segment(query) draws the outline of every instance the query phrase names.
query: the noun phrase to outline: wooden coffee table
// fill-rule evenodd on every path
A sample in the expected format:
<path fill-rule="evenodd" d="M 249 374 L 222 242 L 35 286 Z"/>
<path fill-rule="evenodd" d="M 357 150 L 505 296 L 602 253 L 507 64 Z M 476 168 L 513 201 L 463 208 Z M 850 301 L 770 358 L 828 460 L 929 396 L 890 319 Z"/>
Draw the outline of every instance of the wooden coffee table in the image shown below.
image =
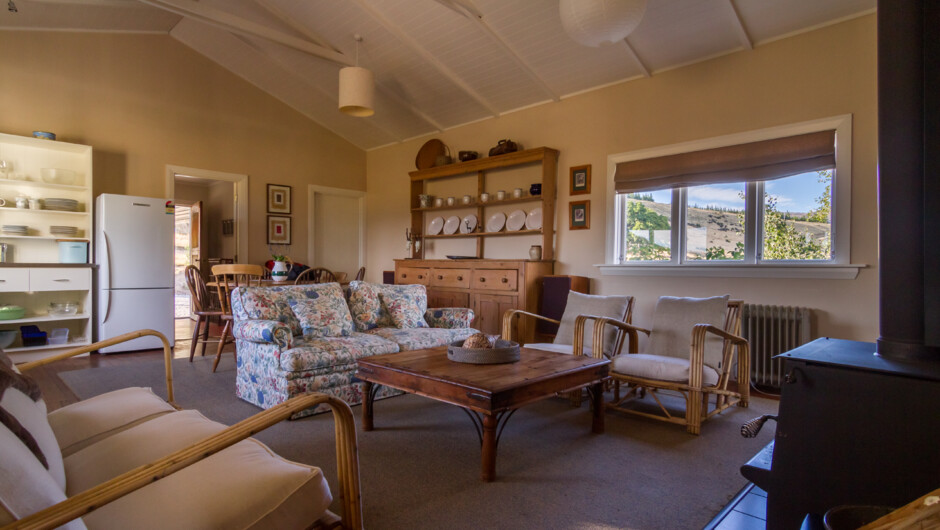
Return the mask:
<path fill-rule="evenodd" d="M 604 433 L 604 409 L 602 384 L 609 376 L 609 360 L 522 348 L 519 362 L 504 364 L 479 365 L 454 362 L 447 358 L 445 347 L 427 349 L 367 357 L 358 360 L 358 379 L 364 382 L 363 419 L 362 424 L 365 431 L 373 430 L 373 402 L 378 385 L 384 385 L 461 407 L 473 421 L 482 446 L 482 480 L 490 481 L 494 480 L 497 443 L 506 422 L 515 410 L 527 404 L 553 396 L 557 393 L 589 386 L 593 409 L 592 432 Z"/>

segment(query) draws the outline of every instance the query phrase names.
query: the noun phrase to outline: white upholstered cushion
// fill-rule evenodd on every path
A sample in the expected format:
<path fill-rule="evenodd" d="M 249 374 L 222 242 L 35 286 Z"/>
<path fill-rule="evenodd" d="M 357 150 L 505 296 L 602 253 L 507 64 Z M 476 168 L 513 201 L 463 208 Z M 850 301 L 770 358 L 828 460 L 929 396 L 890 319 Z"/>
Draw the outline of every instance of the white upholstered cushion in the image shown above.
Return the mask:
<path fill-rule="evenodd" d="M 524 344 L 524 348 L 534 349 L 572 355 L 573 353 L 573 345 L 567 344 L 541 343 L 533 343 L 531 344 Z M 583 351 L 584 356 L 592 356 L 592 351 L 588 344 L 585 344 Z"/>
<path fill-rule="evenodd" d="M 17 388 L 11 387 L 5 390 L 0 401 L 0 407 L 15 418 L 32 437 L 48 464 L 48 472 L 55 481 L 59 488 L 65 490 L 66 482 L 62 456 L 55 435 L 48 422 L 46 405 L 42 397 L 35 401 Z"/>
<path fill-rule="evenodd" d="M 129 387 L 90 398 L 53 411 L 47 417 L 63 455 L 68 456 L 84 447 L 136 424 L 176 410 L 153 392 L 150 388 Z"/>
<path fill-rule="evenodd" d="M 690 361 L 685 359 L 647 354 L 623 354 L 613 358 L 611 371 L 615 373 L 663 381 L 689 382 Z M 718 382 L 719 374 L 709 366 L 703 365 L 703 386 L 714 386 Z"/>
<path fill-rule="evenodd" d="M 0 423 L 0 525 L 5 525 L 53 505 L 66 499 L 65 493 L 52 476 L 25 445 L 8 429 Z M 74 529 L 84 529 L 85 526 L 80 519 L 66 524 L 61 528 Z"/>
<path fill-rule="evenodd" d="M 723 329 L 729 296 L 725 295 L 708 298 L 694 298 L 660 297 L 654 312 L 653 325 L 646 353 L 689 360 L 692 330 L 695 324 L 706 323 Z M 719 370 L 722 358 L 723 339 L 713 334 L 708 334 L 706 338 L 704 364 Z"/>
<path fill-rule="evenodd" d="M 579 315 L 593 315 L 622 320 L 626 311 L 629 299 L 627 296 L 607 296 L 583 294 L 573 291 L 569 291 L 565 309 L 553 344 L 573 344 L 574 339 L 575 321 Z M 604 352 L 608 354 L 612 353 L 617 330 L 608 325 L 604 332 Z M 587 321 L 584 335 L 584 343 L 586 347 L 593 344 L 593 321 Z"/>

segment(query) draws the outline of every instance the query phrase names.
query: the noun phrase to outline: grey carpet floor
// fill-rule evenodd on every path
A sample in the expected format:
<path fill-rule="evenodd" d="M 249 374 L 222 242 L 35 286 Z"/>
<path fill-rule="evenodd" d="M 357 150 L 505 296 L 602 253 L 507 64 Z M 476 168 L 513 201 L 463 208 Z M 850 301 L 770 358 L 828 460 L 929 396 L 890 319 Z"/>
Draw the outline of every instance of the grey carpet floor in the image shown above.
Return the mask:
<path fill-rule="evenodd" d="M 480 447 L 474 428 L 464 412 L 455 407 L 411 394 L 375 402 L 375 431 L 363 432 L 360 424 L 361 406 L 352 407 L 358 428 L 364 521 L 367 528 L 446 528 L 450 530 L 490 528 L 606 528 L 683 529 L 702 528 L 746 483 L 737 469 L 772 439 L 773 429 L 764 429 L 757 439 L 745 440 L 738 434 L 741 423 L 760 414 L 777 412 L 776 401 L 752 398 L 750 409 L 734 408 L 705 423 L 700 436 L 690 436 L 679 426 L 608 412 L 605 435 L 590 433 L 591 418 L 587 404 L 575 409 L 565 399 L 553 398 L 520 409 L 509 420 L 498 445 L 496 482 L 480 482 Z M 198 410 L 210 418 L 230 425 L 260 410 L 234 396 L 235 366 L 228 356 L 213 375 L 209 358 L 173 361 L 174 388 L 178 404 Z M 277 425 L 256 436 L 284 457 L 321 467 L 331 484 L 335 484 L 335 458 L 331 414 L 323 414 Z M 60 376 L 81 399 L 126 386 L 150 386 L 160 395 L 165 395 L 162 362 L 143 361 L 138 364 L 64 372 Z"/>

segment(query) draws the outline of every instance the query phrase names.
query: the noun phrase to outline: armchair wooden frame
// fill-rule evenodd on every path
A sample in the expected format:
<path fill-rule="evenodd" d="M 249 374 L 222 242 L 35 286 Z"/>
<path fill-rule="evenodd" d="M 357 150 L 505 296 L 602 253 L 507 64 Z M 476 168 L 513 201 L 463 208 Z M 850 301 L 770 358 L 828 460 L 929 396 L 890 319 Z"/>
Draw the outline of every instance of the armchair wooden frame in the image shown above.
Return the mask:
<path fill-rule="evenodd" d="M 631 414 L 684 425 L 690 434 L 699 435 L 702 422 L 735 405 L 744 408 L 748 407 L 750 386 L 749 345 L 746 339 L 740 336 L 741 314 L 744 302 L 740 300 L 729 300 L 723 329 L 709 324 L 696 324 L 691 331 L 689 382 L 666 381 L 630 376 L 612 371 L 610 375 L 615 384 L 614 399 L 606 404 L 606 409 L 612 409 Z M 708 333 L 724 338 L 721 368 L 718 381 L 714 386 L 703 386 L 703 375 L 705 343 Z M 596 318 L 594 324 L 596 329 L 606 325 L 612 325 L 621 329 L 628 337 L 629 348 L 627 355 L 638 353 L 637 341 L 641 332 L 649 336 L 652 331 L 608 318 Z M 659 390 L 674 391 L 682 395 L 686 402 L 686 412 L 684 417 L 675 416 L 665 407 L 656 394 Z M 623 406 L 627 401 L 641 396 L 645 391 L 649 392 L 661 410 L 663 415 L 644 412 Z M 728 390 L 733 357 L 737 350 L 737 391 Z M 715 406 L 710 412 L 708 407 L 710 395 L 716 395 Z M 598 352 L 597 331 L 595 331 L 592 352 Z M 620 384 L 626 385 L 628 390 L 624 397 L 620 396 Z"/>
<path fill-rule="evenodd" d="M 335 426 L 338 485 L 343 514 L 341 518 L 329 511 L 312 524 L 311 528 L 334 528 L 359 529 L 363 528 L 357 441 L 354 419 L 349 405 L 337 398 L 319 392 L 297 396 L 252 416 L 212 436 L 158 460 L 141 466 L 0 529 L 39 529 L 54 528 L 84 515 L 149 484 L 172 474 L 284 420 L 299 411 L 322 404 L 329 406 L 333 414 Z M 163 341 L 167 387 L 168 403 L 179 409 L 173 401 L 172 380 L 172 354 L 167 338 L 155 330 L 140 330 L 89 345 L 38 361 L 17 365 L 23 371 L 147 335 L 157 336 Z"/>

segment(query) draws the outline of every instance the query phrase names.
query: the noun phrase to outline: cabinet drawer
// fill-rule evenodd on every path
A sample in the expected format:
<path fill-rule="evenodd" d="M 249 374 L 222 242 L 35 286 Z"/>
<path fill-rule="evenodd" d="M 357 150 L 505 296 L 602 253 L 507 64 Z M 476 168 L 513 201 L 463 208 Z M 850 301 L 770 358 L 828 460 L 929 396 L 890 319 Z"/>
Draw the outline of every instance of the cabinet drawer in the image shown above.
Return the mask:
<path fill-rule="evenodd" d="M 29 291 L 29 269 L 25 268 L 4 268 L 0 270 L 0 292 Z"/>
<path fill-rule="evenodd" d="M 479 289 L 508 291 L 517 291 L 517 278 L 518 272 L 514 269 L 503 270 L 497 269 L 479 269 L 474 271 L 471 283 L 473 289 Z"/>
<path fill-rule="evenodd" d="M 90 275 L 90 269 L 56 268 L 50 268 L 46 269 L 38 268 L 30 269 L 30 290 L 37 291 L 87 290 L 91 288 Z"/>
<path fill-rule="evenodd" d="M 424 268 L 419 268 L 399 267 L 396 272 L 396 284 L 417 284 L 428 285 L 429 281 L 430 269 Z"/>
<path fill-rule="evenodd" d="M 431 269 L 430 286 L 446 287 L 467 288 L 470 286 L 471 273 L 470 269 Z"/>

